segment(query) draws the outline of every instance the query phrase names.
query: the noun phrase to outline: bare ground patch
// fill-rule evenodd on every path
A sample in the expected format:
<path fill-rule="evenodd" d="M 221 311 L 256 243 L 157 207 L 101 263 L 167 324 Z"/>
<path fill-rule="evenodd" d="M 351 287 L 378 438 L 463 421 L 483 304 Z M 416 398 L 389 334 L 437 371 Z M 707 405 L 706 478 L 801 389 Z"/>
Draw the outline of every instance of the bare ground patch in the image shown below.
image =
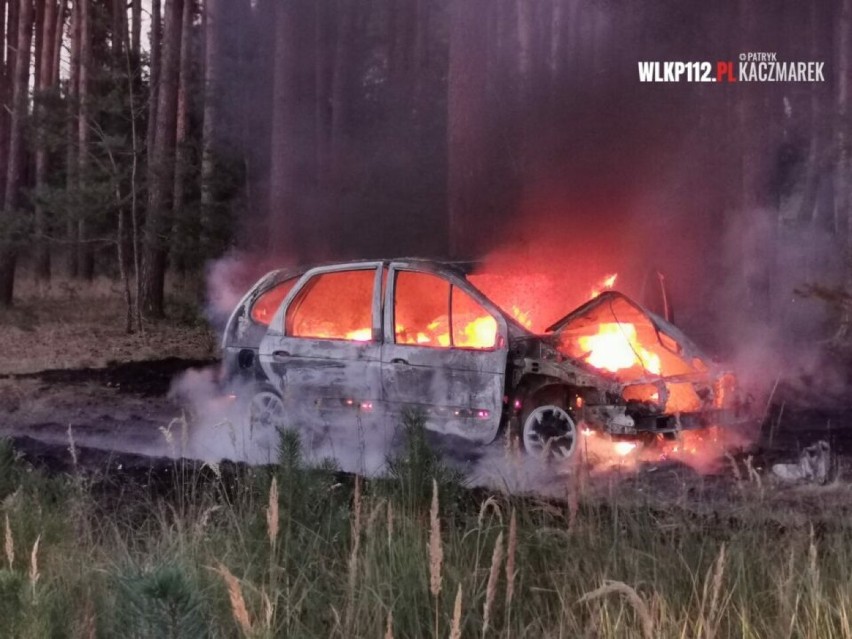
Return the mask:
<path fill-rule="evenodd" d="M 20 294 L 13 309 L 0 312 L 0 375 L 31 373 L 51 369 L 102 368 L 113 362 L 126 362 L 175 357 L 183 359 L 209 359 L 217 354 L 217 341 L 213 332 L 198 315 L 187 294 L 173 288 L 170 295 L 171 319 L 158 322 L 146 322 L 144 333 L 126 333 L 124 325 L 125 310 L 119 283 L 101 278 L 90 284 L 70 283 L 66 281 L 55 281 L 47 288 L 24 280 L 19 287 Z"/>

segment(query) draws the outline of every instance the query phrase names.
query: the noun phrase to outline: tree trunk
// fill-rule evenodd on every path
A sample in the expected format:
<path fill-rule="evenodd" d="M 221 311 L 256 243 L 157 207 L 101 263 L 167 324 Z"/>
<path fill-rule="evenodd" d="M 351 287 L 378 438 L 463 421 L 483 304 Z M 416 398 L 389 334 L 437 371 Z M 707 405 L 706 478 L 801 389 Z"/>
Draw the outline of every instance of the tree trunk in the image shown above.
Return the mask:
<path fill-rule="evenodd" d="M 483 220 L 489 211 L 482 210 L 483 192 L 486 188 L 488 171 L 485 150 L 487 142 L 486 116 L 487 23 L 484 19 L 488 5 L 482 0 L 454 0 L 451 5 L 449 75 L 448 80 L 448 168 L 449 248 L 453 257 L 469 257 L 475 252 L 477 239 L 481 237 Z"/>
<path fill-rule="evenodd" d="M 36 64 L 40 67 L 37 103 L 35 167 L 35 185 L 37 191 L 45 189 L 48 166 L 48 151 L 43 129 L 44 124 L 45 108 L 39 101 L 43 101 L 52 86 L 54 53 L 53 48 L 55 37 L 57 6 L 55 0 L 46 0 L 43 16 L 41 57 Z M 46 239 L 46 215 L 40 196 L 35 201 L 34 238 L 34 268 L 36 279 L 47 281 L 50 277 L 50 254 Z"/>
<path fill-rule="evenodd" d="M 165 0 L 165 25 L 163 41 L 162 64 L 160 71 L 156 125 L 153 152 L 149 153 L 148 182 L 148 205 L 145 229 L 142 275 L 142 312 L 151 317 L 164 317 L 164 284 L 167 253 L 166 235 L 170 227 L 168 214 L 173 205 L 174 163 L 176 132 L 178 78 L 182 28 L 183 0 Z"/>
<path fill-rule="evenodd" d="M 275 12 L 275 40 L 272 133 L 270 171 L 270 201 L 268 225 L 271 248 L 276 251 L 290 252 L 295 249 L 296 203 L 293 196 L 295 130 L 297 113 L 295 93 L 297 54 L 295 47 L 297 36 L 297 24 L 294 6 L 290 3 L 278 3 Z"/>
<path fill-rule="evenodd" d="M 216 217 L 217 187 L 216 143 L 219 132 L 219 68 L 222 31 L 220 22 L 224 0 L 205 0 L 205 38 L 204 95 L 202 138 L 201 181 L 200 203 L 201 209 L 201 255 L 207 256 L 211 255 Z"/>
<path fill-rule="evenodd" d="M 426 92 L 427 83 L 425 82 L 430 60 L 430 41 L 432 25 L 432 21 L 430 8 L 431 4 L 430 0 L 416 0 L 415 17 L 415 29 L 413 58 L 414 78 L 413 100 L 414 104 L 422 104 L 427 97 Z"/>
<path fill-rule="evenodd" d="M 147 145 L 147 152 L 150 157 L 154 150 L 157 125 L 158 94 L 160 85 L 162 33 L 161 0 L 151 0 L 151 25 L 150 48 L 149 95 L 148 108 Z"/>
<path fill-rule="evenodd" d="M 141 0 L 131 0 L 131 41 L 130 43 L 134 64 L 138 62 L 141 50 L 141 31 L 142 9 L 142 4 Z"/>
<path fill-rule="evenodd" d="M 316 51 L 315 68 L 315 112 L 316 134 L 316 181 L 321 193 L 329 186 L 330 178 L 331 111 L 332 87 L 334 68 L 334 52 L 333 13 L 330 0 L 317 0 L 316 11 L 315 47 Z"/>
<path fill-rule="evenodd" d="M 524 99 L 528 97 L 531 84 L 531 79 L 533 67 L 533 40 L 535 16 L 535 5 L 534 0 L 517 0 L 518 20 L 518 40 L 519 44 L 518 59 L 519 76 L 521 81 L 521 92 Z"/>
<path fill-rule="evenodd" d="M 352 0 L 338 0 L 338 16 L 337 43 L 335 53 L 334 74 L 332 82 L 332 97 L 331 152 L 332 178 L 338 189 L 345 189 L 345 168 L 348 164 L 349 146 L 348 142 L 351 102 L 353 72 L 352 68 L 355 44 L 355 8 Z"/>
<path fill-rule="evenodd" d="M 187 257 L 191 252 L 188 247 L 190 240 L 190 226 L 187 222 L 188 211 L 184 210 L 186 202 L 186 183 L 189 170 L 189 143 L 188 139 L 189 119 L 188 99 L 191 68 L 193 8 L 193 0 L 184 0 L 182 20 L 182 31 L 180 53 L 176 122 L 176 153 L 174 178 L 173 237 L 171 242 L 174 269 L 183 274 L 187 268 Z"/>
<path fill-rule="evenodd" d="M 552 26 L 549 61 L 551 84 L 551 96 L 560 89 L 561 79 L 563 75 L 562 71 L 565 61 L 565 39 L 564 35 L 566 18 L 566 13 L 565 0 L 553 0 L 552 11 Z"/>
<path fill-rule="evenodd" d="M 77 0 L 80 6 L 80 64 L 79 87 L 78 144 L 78 174 L 80 192 L 83 192 L 89 178 L 90 154 L 90 140 L 91 114 L 89 81 L 92 63 L 91 44 L 91 22 L 92 0 Z M 87 281 L 91 281 L 94 273 L 94 251 L 89 236 L 89 221 L 85 211 L 81 211 L 78 220 L 79 264 L 80 276 Z"/>
<path fill-rule="evenodd" d="M 55 18 L 56 22 L 54 28 L 54 39 L 51 46 L 53 51 L 52 72 L 51 84 L 55 86 L 59 84 L 60 79 L 61 57 L 64 27 L 66 19 L 68 0 L 59 0 L 59 4 L 56 13 Z"/>
<path fill-rule="evenodd" d="M 0 0 L 0 194 L 5 194 L 5 186 L 8 167 L 8 114 L 10 110 L 11 90 L 11 74 L 5 62 L 5 57 L 8 40 L 12 37 L 11 33 L 7 34 L 7 23 L 6 16 L 8 0 Z"/>
<path fill-rule="evenodd" d="M 849 126 L 849 75 L 852 70 L 852 51 L 852 0 L 843 0 L 840 10 L 837 69 L 837 94 L 835 131 L 837 160 L 835 170 L 835 180 L 836 214 L 843 223 L 839 226 L 846 232 L 846 263 L 845 286 L 848 295 L 852 290 L 852 201 L 850 201 L 850 177 Z M 848 339 L 852 331 L 852 310 L 847 309 L 844 315 L 839 335 Z"/>
<path fill-rule="evenodd" d="M 810 138 L 806 163 L 806 170 L 801 203 L 796 217 L 799 224 L 811 224 L 815 219 L 815 213 L 820 172 L 823 167 L 821 159 L 822 135 L 822 125 L 823 119 L 820 106 L 821 91 L 816 87 L 810 93 Z M 820 29 L 818 9 L 818 4 L 814 3 L 809 10 L 811 25 L 811 59 L 815 60 L 819 59 Z"/>
<path fill-rule="evenodd" d="M 41 85 L 41 70 L 40 63 L 43 47 L 43 30 L 45 7 L 46 0 L 34 0 L 34 12 L 33 25 L 34 33 L 31 37 L 33 41 L 33 45 L 32 60 L 35 62 L 32 69 L 33 73 L 33 88 L 38 89 Z"/>
<path fill-rule="evenodd" d="M 33 11 L 32 0 L 19 0 L 20 11 L 17 22 L 16 55 L 13 82 L 13 95 L 9 142 L 7 178 L 5 187 L 3 215 L 11 227 L 16 226 L 15 220 L 20 213 L 25 154 L 24 143 L 24 128 L 28 110 L 28 94 Z M 6 231 L 5 235 L 0 237 L 0 306 L 12 306 L 16 257 L 14 231 Z"/>
<path fill-rule="evenodd" d="M 127 4 L 126 0 L 113 0 L 111 8 L 112 26 L 112 42 L 111 51 L 113 55 L 115 67 L 117 71 L 123 68 L 124 54 L 124 48 L 127 43 L 128 36 L 126 31 L 127 25 L 126 12 L 127 8 Z"/>
<path fill-rule="evenodd" d="M 77 145 L 78 131 L 80 62 L 80 4 L 72 1 L 71 8 L 69 76 L 67 103 L 68 107 L 67 124 L 66 197 L 71 204 L 68 208 L 66 220 L 67 262 L 68 277 L 76 278 L 79 274 L 77 223 L 77 207 L 79 180 L 79 158 Z"/>
<path fill-rule="evenodd" d="M 20 6 L 19 0 L 6 0 L 7 10 L 4 48 L 6 64 L 4 68 L 2 64 L 5 81 L 5 90 L 2 96 L 2 109 L 0 109 L 0 149 L 0 185 L 0 197 L 5 196 L 8 170 L 9 137 L 10 133 L 15 66 L 15 53 L 17 46 L 18 15 Z"/>

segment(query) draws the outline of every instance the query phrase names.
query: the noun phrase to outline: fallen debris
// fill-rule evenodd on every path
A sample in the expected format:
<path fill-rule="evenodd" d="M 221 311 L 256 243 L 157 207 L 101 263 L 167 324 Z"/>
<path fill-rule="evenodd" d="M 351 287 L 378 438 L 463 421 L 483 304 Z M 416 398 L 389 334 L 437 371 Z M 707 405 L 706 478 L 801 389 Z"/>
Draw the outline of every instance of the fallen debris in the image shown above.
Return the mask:
<path fill-rule="evenodd" d="M 829 443 L 824 440 L 820 440 L 806 448 L 801 452 L 798 463 L 782 463 L 773 465 L 772 470 L 776 476 L 786 481 L 806 481 L 822 485 L 826 484 L 833 476 L 833 467 Z"/>

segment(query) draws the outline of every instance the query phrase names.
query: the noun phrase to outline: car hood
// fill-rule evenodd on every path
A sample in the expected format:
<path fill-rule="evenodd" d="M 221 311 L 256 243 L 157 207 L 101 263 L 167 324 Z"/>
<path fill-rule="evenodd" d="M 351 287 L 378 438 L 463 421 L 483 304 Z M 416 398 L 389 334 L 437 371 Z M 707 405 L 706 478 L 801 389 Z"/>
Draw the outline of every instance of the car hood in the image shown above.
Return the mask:
<path fill-rule="evenodd" d="M 623 294 L 616 291 L 607 291 L 582 305 L 547 328 L 561 354 L 604 376 L 622 383 L 633 383 L 655 379 L 687 378 L 710 376 L 715 367 L 709 357 L 681 331 L 671 323 L 649 311 Z"/>

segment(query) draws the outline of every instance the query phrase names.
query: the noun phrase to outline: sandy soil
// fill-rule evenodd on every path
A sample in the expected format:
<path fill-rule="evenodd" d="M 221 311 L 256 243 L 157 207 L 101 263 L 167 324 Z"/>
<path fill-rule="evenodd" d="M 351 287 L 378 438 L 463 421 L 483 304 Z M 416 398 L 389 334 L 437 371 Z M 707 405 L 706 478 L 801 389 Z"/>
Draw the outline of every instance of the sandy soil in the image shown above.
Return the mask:
<path fill-rule="evenodd" d="M 101 367 L 117 362 L 137 361 L 171 356 L 187 359 L 202 359 L 214 356 L 217 348 L 217 338 L 188 305 L 181 305 L 175 290 L 170 296 L 172 320 L 146 323 L 144 333 L 128 334 L 125 330 L 123 298 L 116 282 L 101 279 L 89 285 L 71 284 L 60 280 L 53 283 L 50 288 L 38 288 L 23 281 L 15 308 L 0 312 L 0 375 L 38 372 L 49 369 L 67 369 Z"/>

